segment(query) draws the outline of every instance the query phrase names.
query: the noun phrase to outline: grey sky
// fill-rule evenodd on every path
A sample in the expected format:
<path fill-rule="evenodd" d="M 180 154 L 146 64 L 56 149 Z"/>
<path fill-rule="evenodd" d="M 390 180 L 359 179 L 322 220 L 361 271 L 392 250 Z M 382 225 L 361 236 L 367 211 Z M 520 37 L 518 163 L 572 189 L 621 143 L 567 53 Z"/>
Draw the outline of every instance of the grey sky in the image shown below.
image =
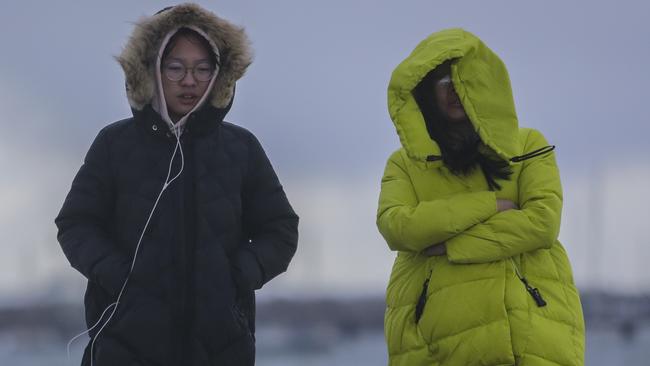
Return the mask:
<path fill-rule="evenodd" d="M 650 75 L 644 68 L 650 62 L 649 29 L 645 17 L 650 9 L 645 2 L 525 2 L 509 1 L 477 2 L 389 1 L 227 1 L 202 3 L 247 29 L 256 51 L 256 60 L 239 85 L 235 106 L 228 118 L 256 131 L 282 168 L 294 173 L 372 171 L 382 167 L 384 156 L 398 145 L 386 111 L 385 92 L 391 71 L 429 32 L 457 25 L 476 33 L 503 58 L 510 71 L 521 124 L 540 128 L 560 148 L 562 163 L 579 164 L 595 156 L 648 152 L 644 139 L 650 129 L 642 110 Z M 157 11 L 163 4 L 155 1 L 95 3 L 87 2 L 46 2 L 32 5 L 28 0 L 2 12 L 2 43 L 13 51 L 0 59 L 2 88 L 31 102 L 32 108 L 47 108 L 57 115 L 58 121 L 23 121 L 11 124 L 15 132 L 59 141 L 72 153 L 83 151 L 100 126 L 130 115 L 124 95 L 122 72 L 111 57 L 120 51 L 137 17 Z"/>
<path fill-rule="evenodd" d="M 644 1 L 489 1 L 263 1 L 199 1 L 219 15 L 247 28 L 257 58 L 239 85 L 234 107 L 227 119 L 251 129 L 260 138 L 302 215 L 303 246 L 295 262 L 296 274 L 280 280 L 278 286 L 301 286 L 300 278 L 310 278 L 309 268 L 321 268 L 316 276 L 324 287 L 335 287 L 349 277 L 353 288 L 369 283 L 381 292 L 392 258 L 373 226 L 378 183 L 386 159 L 399 143 L 386 109 L 386 89 L 392 70 L 420 40 L 436 30 L 460 26 L 478 35 L 503 59 L 510 72 L 520 124 L 540 129 L 557 148 L 568 201 L 562 233 L 577 245 L 569 251 L 577 263 L 577 277 L 586 283 L 594 276 L 588 263 L 590 222 L 603 220 L 602 236 L 618 237 L 618 230 L 606 217 L 589 219 L 576 228 L 586 209 L 590 189 L 621 189 L 635 201 L 635 211 L 624 210 L 626 236 L 647 244 L 648 238 L 638 217 L 648 215 L 649 124 L 645 109 L 650 82 L 649 7 Z M 111 57 L 119 53 L 139 16 L 155 12 L 169 3 L 154 1 L 67 1 L 47 2 L 23 1 L 3 5 L 0 15 L 0 42 L 5 49 L 0 58 L 0 109 L 2 116 L 0 147 L 4 207 L 0 208 L 1 227 L 13 257 L 4 262 L 39 264 L 41 277 L 0 281 L 0 292 L 23 280 L 37 286 L 49 273 L 65 271 L 74 279 L 54 239 L 53 218 L 93 137 L 102 126 L 130 115 L 125 96 L 122 70 Z M 608 191 L 610 206 L 603 202 L 601 210 L 617 206 L 616 191 Z M 356 264 L 375 260 L 381 265 L 348 270 Z M 348 204 L 347 214 L 335 215 L 340 209 L 330 203 Z M 627 176 L 634 177 L 633 186 L 625 185 Z M 593 177 L 600 177 L 599 187 L 593 188 Z"/>

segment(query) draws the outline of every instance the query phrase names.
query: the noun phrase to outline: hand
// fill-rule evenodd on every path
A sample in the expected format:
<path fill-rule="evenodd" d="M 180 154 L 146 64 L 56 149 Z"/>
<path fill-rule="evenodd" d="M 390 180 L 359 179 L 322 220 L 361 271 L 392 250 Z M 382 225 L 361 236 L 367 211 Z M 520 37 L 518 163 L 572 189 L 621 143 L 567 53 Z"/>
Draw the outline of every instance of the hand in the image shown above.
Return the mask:
<path fill-rule="evenodd" d="M 428 257 L 435 256 L 441 256 L 446 255 L 446 245 L 443 241 L 443 243 L 435 244 L 429 247 L 422 251 L 422 254 Z"/>
<path fill-rule="evenodd" d="M 518 206 L 512 201 L 504 199 L 497 199 L 497 211 L 500 212 L 512 209 L 518 209 Z"/>

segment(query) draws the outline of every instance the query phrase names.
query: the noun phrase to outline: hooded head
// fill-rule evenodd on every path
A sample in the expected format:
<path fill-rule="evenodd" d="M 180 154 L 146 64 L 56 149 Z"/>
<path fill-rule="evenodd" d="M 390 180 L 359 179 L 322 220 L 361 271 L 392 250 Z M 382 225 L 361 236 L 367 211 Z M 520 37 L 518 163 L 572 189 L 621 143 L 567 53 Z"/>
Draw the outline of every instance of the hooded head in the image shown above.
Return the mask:
<path fill-rule="evenodd" d="M 236 81 L 243 76 L 252 59 L 249 42 L 242 28 L 237 27 L 194 4 L 184 4 L 164 9 L 153 16 L 141 18 L 137 23 L 134 31 L 124 49 L 117 59 L 125 72 L 127 95 L 132 110 L 140 111 L 150 104 L 172 128 L 182 126 L 188 114 L 207 103 L 218 109 L 224 109 L 228 107 L 233 98 Z M 168 102 L 165 98 L 163 83 L 168 81 L 161 73 L 163 54 L 169 54 L 179 41 L 172 38 L 180 29 L 184 36 L 175 38 L 192 38 L 191 33 L 205 40 L 195 44 L 201 48 L 209 45 L 208 58 L 216 63 L 210 79 L 204 82 L 205 93 L 195 96 L 196 100 L 192 101 L 193 108 L 179 119 L 168 111 Z M 196 75 L 198 70 L 188 70 L 187 72 Z M 190 69 L 198 65 L 182 65 Z M 171 47 L 166 47 L 171 40 L 175 44 Z M 179 97 L 176 93 L 166 97 Z"/>
<path fill-rule="evenodd" d="M 504 64 L 482 41 L 472 34 L 461 29 L 449 29 L 432 34 L 420 43 L 404 61 L 394 70 L 388 89 L 388 108 L 404 149 L 411 158 L 422 161 L 430 160 L 441 155 L 441 148 L 430 136 L 425 120 L 416 100 L 413 92 L 423 79 L 438 67 L 445 68 L 448 64 L 453 87 L 468 119 L 469 126 L 474 130 L 482 142 L 506 162 L 520 152 L 517 142 L 518 130 L 518 123 L 508 74 Z"/>

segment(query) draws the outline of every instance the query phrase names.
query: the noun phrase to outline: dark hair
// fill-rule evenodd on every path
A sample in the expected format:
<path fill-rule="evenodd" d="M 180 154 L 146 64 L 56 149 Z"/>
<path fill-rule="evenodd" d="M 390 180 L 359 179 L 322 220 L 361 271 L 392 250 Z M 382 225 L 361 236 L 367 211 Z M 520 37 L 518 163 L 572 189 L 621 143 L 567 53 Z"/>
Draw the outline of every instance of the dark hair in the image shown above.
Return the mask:
<path fill-rule="evenodd" d="M 166 58 L 174 47 L 180 38 L 183 37 L 195 44 L 199 44 L 207 49 L 209 54 L 210 64 L 215 68 L 217 64 L 217 57 L 209 41 L 203 36 L 194 30 L 187 28 L 183 27 L 178 30 L 168 41 L 162 54 L 162 61 Z"/>
<path fill-rule="evenodd" d="M 454 60 L 448 60 L 443 63 L 427 74 L 414 89 L 412 93 L 424 118 L 429 135 L 440 147 L 443 162 L 450 171 L 457 175 L 468 175 L 478 166 L 484 174 L 490 190 L 500 190 L 501 186 L 497 183 L 495 179 L 509 180 L 512 173 L 508 162 L 497 156 L 495 152 L 484 144 L 469 119 L 461 122 L 450 122 L 439 109 L 436 102 L 435 88 L 436 82 L 445 76 L 451 74 L 451 64 Z"/>

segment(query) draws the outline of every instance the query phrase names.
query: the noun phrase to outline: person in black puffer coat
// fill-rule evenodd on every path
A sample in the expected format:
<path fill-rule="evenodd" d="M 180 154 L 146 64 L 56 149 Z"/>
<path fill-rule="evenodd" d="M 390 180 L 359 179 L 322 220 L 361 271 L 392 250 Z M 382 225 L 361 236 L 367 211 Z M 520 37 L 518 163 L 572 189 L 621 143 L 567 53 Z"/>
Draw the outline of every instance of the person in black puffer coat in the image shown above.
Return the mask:
<path fill-rule="evenodd" d="M 155 15 L 140 20 L 118 60 L 125 72 L 128 99 L 134 116 L 111 124 L 101 130 L 92 144 L 55 221 L 58 228 L 58 240 L 70 264 L 88 279 L 84 302 L 90 339 L 83 355 L 82 366 L 138 365 L 143 366 L 254 365 L 255 301 L 254 292 L 287 268 L 297 246 L 298 220 L 268 159 L 256 137 L 245 129 L 222 120 L 232 104 L 236 81 L 243 75 L 251 60 L 251 52 L 244 31 L 194 4 L 184 4 L 164 9 Z"/>

